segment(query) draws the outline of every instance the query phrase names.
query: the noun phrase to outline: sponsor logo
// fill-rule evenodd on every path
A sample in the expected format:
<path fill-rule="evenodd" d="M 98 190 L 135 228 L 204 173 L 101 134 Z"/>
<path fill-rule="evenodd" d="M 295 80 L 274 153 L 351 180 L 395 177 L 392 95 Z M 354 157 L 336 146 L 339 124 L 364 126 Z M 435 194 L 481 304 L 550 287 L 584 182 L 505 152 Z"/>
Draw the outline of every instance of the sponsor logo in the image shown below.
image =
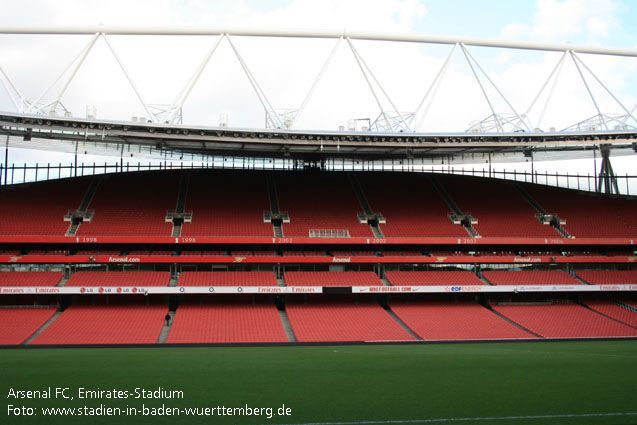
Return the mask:
<path fill-rule="evenodd" d="M 349 257 L 334 257 L 333 259 L 333 263 L 349 263 L 351 262 L 351 258 Z"/>
<path fill-rule="evenodd" d="M 122 293 L 122 288 L 120 287 L 117 288 L 117 293 Z"/>
<path fill-rule="evenodd" d="M 2 291 L 2 293 L 7 293 L 11 294 L 20 293 L 24 293 L 24 290 L 21 288 L 3 288 Z"/>
<path fill-rule="evenodd" d="M 317 292 L 315 288 L 309 287 L 293 287 L 292 290 L 293 293 L 315 293 Z"/>
<path fill-rule="evenodd" d="M 277 287 L 259 287 L 258 290 L 259 293 L 282 293 L 282 289 Z"/>
<path fill-rule="evenodd" d="M 542 261 L 542 259 L 541 258 L 521 257 L 515 257 L 514 260 L 515 263 L 537 263 Z"/>
<path fill-rule="evenodd" d="M 621 286 L 617 285 L 600 285 L 600 290 L 603 291 L 618 291 L 622 289 Z"/>
<path fill-rule="evenodd" d="M 445 261 L 448 257 L 436 257 L 436 261 L 437 263 L 441 263 Z"/>
<path fill-rule="evenodd" d="M 234 257 L 234 262 L 237 263 L 244 262 L 242 261 L 246 259 L 246 257 Z"/>
<path fill-rule="evenodd" d="M 8 262 L 11 263 L 15 263 L 23 257 L 20 256 L 12 256 L 10 257 Z"/>
<path fill-rule="evenodd" d="M 60 288 L 36 288 L 36 292 L 39 293 L 61 293 Z"/>
<path fill-rule="evenodd" d="M 393 287 L 387 287 L 383 286 L 381 287 L 370 287 L 365 289 L 369 291 L 370 292 L 382 292 L 380 293 L 389 292 L 412 292 L 412 287 L 403 287 L 399 286 Z"/>
<path fill-rule="evenodd" d="M 108 262 L 113 263 L 138 263 L 142 260 L 138 257 L 130 257 L 126 256 L 128 257 L 109 257 Z"/>

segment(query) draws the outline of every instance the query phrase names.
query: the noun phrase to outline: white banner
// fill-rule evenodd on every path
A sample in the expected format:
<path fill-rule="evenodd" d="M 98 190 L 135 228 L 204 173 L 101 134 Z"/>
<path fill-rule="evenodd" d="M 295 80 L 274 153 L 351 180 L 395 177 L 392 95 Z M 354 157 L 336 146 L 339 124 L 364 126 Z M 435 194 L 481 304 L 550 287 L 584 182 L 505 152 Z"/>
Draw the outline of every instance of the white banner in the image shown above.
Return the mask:
<path fill-rule="evenodd" d="M 352 293 L 496 293 L 539 292 L 577 292 L 616 291 L 637 291 L 637 285 L 617 284 L 619 285 L 522 285 L 518 286 L 508 285 L 494 286 L 486 285 L 482 286 L 478 285 L 472 286 L 376 286 L 366 287 L 360 286 L 352 287 Z"/>
<path fill-rule="evenodd" d="M 312 294 L 323 293 L 323 287 L 315 286 L 310 287 L 298 286 L 287 287 L 259 286 L 240 286 L 236 287 L 226 286 L 207 287 L 201 286 L 182 286 L 178 287 L 0 287 L 0 294 L 8 295 L 17 294 L 125 294 L 234 294 Z M 496 293 L 539 292 L 593 292 L 616 291 L 637 291 L 637 284 L 618 284 L 616 285 L 531 285 L 509 286 L 491 286 L 487 285 L 465 286 L 357 286 L 351 287 L 352 293 Z"/>
<path fill-rule="evenodd" d="M 223 286 L 221 287 L 185 286 L 179 287 L 0 287 L 0 294 L 142 294 L 146 295 L 151 294 L 239 294 L 243 293 L 250 294 L 306 294 L 323 293 L 322 287 L 302 287 L 242 286 L 237 287 Z"/>

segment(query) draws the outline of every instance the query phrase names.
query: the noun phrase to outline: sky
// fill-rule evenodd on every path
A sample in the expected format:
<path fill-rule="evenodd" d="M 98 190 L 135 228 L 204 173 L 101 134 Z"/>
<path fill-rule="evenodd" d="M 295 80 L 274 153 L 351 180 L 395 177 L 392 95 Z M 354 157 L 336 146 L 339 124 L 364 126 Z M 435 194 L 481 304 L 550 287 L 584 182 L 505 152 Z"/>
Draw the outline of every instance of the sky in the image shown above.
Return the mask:
<path fill-rule="evenodd" d="M 627 0 L 526 0 L 522 1 L 416 0 L 212 0 L 4 0 L 0 26 L 73 26 L 78 25 L 181 26 L 313 29 L 425 34 L 637 48 L 637 3 Z M 456 49 L 443 76 L 421 108 L 417 109 L 451 50 L 451 46 L 359 41 L 351 42 L 368 70 L 364 74 L 347 42 L 342 42 L 303 112 L 295 122 L 296 128 L 336 130 L 354 118 L 376 119 L 382 111 L 419 112 L 409 129 L 417 131 L 463 131 L 492 114 L 527 114 L 530 127 L 564 129 L 597 113 L 573 60 L 567 57 L 556 79 L 543 86 L 560 61 L 561 53 L 467 47 L 480 80 L 478 84 L 461 49 Z M 231 38 L 271 106 L 278 111 L 298 109 L 334 47 L 335 40 L 292 39 Z M 215 41 L 216 37 L 108 37 L 146 104 L 172 105 Z M 265 111 L 227 40 L 222 40 L 183 105 L 183 122 L 190 125 L 218 126 L 226 118 L 230 127 L 264 127 Z M 36 99 L 50 86 L 42 99 L 54 99 L 61 93 L 71 71 L 63 72 L 88 42 L 91 36 L 30 36 L 0 35 L 0 65 L 25 98 Z M 85 117 L 87 105 L 96 108 L 98 118 L 128 120 L 134 117 L 150 117 L 103 39 L 98 40 L 61 97 L 62 104 L 76 117 Z M 578 56 L 610 90 L 621 105 L 586 70 L 582 71 L 601 111 L 621 115 L 637 105 L 637 59 L 583 54 Z M 0 110 L 15 110 L 7 93 L 0 85 Z M 498 88 L 492 86 L 477 67 L 482 68 Z"/>

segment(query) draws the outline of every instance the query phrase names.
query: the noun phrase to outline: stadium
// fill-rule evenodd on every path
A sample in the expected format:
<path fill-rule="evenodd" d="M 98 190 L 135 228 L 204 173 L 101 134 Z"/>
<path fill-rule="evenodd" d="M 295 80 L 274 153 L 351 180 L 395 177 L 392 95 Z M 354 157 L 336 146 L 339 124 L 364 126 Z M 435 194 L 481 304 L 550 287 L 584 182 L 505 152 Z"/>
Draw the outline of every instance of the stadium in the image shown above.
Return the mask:
<path fill-rule="evenodd" d="M 97 423 L 339 424 L 445 423 L 552 424 L 637 424 L 634 395 L 637 381 L 637 188 L 634 161 L 637 150 L 635 108 L 625 107 L 586 64 L 585 55 L 636 57 L 637 50 L 615 48 L 389 34 L 197 29 L 137 29 L 99 26 L 95 28 L 0 28 L 0 35 L 78 35 L 91 37 L 57 82 L 64 87 L 55 100 L 26 100 L 3 68 L 1 81 L 15 110 L 0 112 L 0 140 L 5 146 L 5 159 L 0 169 L 0 354 L 7 423 L 85 423 L 84 415 Z M 488 118 L 476 121 L 465 131 L 420 132 L 415 124 L 419 112 L 400 113 L 354 45 L 362 41 L 438 44 L 463 52 L 490 109 Z M 533 104 L 569 59 L 579 72 L 598 114 L 562 129 L 542 130 L 512 106 L 468 50 L 478 47 L 558 52 L 561 56 Z M 146 103 L 108 38 L 120 36 L 216 36 L 217 40 L 174 104 L 159 109 Z M 294 111 L 274 109 L 237 47 L 240 37 L 322 39 L 337 43 L 300 108 Z M 182 107 L 221 42 L 234 51 L 266 115 L 262 128 L 231 127 L 223 117 L 216 126 L 184 124 Z M 348 45 L 381 111 L 377 119 L 353 119 L 339 129 L 299 129 L 296 122 L 340 44 Z M 98 40 L 110 49 L 148 115 L 127 120 L 98 118 L 89 107 L 85 118 L 74 117 L 62 104 L 64 93 Z M 10 163 L 10 149 L 30 149 L 73 156 L 73 163 Z M 594 162 L 595 174 L 538 171 L 544 161 L 584 159 Z M 601 111 L 591 88 L 593 81 L 621 107 L 618 115 Z M 510 111 L 499 112 L 484 86 L 488 83 Z M 628 159 L 630 174 L 613 171 L 614 158 Z M 426 104 L 445 70 L 445 61 L 420 105 Z M 82 154 L 110 158 L 104 163 L 82 160 Z M 504 162 L 514 164 L 510 171 L 496 166 Z"/>

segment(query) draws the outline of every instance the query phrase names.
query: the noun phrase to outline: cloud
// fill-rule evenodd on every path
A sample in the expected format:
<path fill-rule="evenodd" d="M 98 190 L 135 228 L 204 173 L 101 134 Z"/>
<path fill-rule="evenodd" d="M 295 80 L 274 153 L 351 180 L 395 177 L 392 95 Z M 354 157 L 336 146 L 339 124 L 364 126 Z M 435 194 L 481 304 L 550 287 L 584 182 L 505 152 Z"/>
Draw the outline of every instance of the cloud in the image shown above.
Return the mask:
<path fill-rule="evenodd" d="M 618 20 L 615 15 L 618 10 L 618 6 L 614 0 L 536 0 L 536 10 L 529 22 L 516 22 L 509 24 L 502 29 L 501 36 L 505 38 L 524 38 L 536 40 L 569 42 L 574 38 L 583 38 L 588 42 L 596 42 L 608 38 L 612 29 L 619 25 Z"/>

